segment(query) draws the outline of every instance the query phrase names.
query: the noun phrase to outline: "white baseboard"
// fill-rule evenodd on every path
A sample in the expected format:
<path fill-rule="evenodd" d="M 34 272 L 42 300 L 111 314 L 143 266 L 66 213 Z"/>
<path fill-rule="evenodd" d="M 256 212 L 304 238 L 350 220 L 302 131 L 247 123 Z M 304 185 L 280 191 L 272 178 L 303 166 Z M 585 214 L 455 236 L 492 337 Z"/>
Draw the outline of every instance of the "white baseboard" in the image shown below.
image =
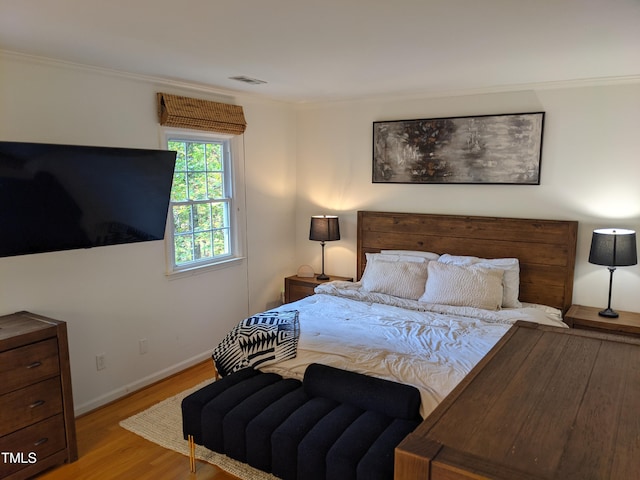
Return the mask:
<path fill-rule="evenodd" d="M 211 358 L 211 351 L 207 351 L 192 357 L 181 362 L 152 374 L 93 399 L 81 405 L 75 405 L 74 412 L 76 417 L 96 409 L 122 397 L 145 387 L 165 378 L 206 360 Z"/>

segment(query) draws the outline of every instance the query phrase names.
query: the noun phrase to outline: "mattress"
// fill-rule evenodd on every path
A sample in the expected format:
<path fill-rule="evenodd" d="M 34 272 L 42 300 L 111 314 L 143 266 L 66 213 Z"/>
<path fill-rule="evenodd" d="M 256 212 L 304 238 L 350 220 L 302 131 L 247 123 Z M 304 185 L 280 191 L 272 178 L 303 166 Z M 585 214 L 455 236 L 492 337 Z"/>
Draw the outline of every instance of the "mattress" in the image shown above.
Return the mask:
<path fill-rule="evenodd" d="M 566 328 L 559 310 L 541 305 L 525 304 L 520 308 L 492 310 L 425 303 L 363 290 L 359 282 L 331 282 L 317 287 L 315 295 L 281 306 L 278 311 L 295 310 L 299 312 L 300 330 L 297 354 L 295 358 L 262 367 L 261 371 L 278 373 L 285 377 L 302 379 L 307 366 L 312 363 L 320 363 L 414 386 L 420 391 L 422 403 L 421 414 L 425 418 L 496 343 L 517 320 L 522 320 Z"/>

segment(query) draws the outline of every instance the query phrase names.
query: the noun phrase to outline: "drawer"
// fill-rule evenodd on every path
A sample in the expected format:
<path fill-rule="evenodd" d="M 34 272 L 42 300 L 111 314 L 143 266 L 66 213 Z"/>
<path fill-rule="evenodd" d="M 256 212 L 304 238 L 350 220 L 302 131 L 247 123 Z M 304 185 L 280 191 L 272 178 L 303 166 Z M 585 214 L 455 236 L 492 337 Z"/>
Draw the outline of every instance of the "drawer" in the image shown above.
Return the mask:
<path fill-rule="evenodd" d="M 306 297 L 314 294 L 314 290 L 315 286 L 310 286 L 291 283 L 289 286 L 287 294 L 289 303 Z"/>
<path fill-rule="evenodd" d="M 4 412 L 0 419 L 0 437 L 45 419 L 62 412 L 62 396 L 59 376 L 0 396 L 0 412 Z M 5 411 L 11 414 L 4 415 Z"/>
<path fill-rule="evenodd" d="M 66 442 L 63 415 L 59 414 L 36 424 L 0 438 L 0 452 L 5 452 L 4 456 L 11 455 L 15 458 L 21 459 L 25 463 L 6 461 L 0 462 L 0 478 L 4 478 L 30 465 L 29 460 L 40 461 L 66 448 Z"/>
<path fill-rule="evenodd" d="M 59 370 L 58 348 L 56 337 L 17 348 L 0 353 L 0 377 L 4 380 L 0 386 L 0 394 L 12 391 L 32 384 L 58 374 Z"/>

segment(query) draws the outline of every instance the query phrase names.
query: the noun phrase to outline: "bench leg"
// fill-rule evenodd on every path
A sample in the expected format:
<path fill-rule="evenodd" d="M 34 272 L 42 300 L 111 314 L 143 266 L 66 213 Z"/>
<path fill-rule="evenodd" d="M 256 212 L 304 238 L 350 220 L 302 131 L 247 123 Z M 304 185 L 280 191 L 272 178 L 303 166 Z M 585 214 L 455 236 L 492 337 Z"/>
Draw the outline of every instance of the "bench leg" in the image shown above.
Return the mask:
<path fill-rule="evenodd" d="M 214 374 L 214 378 L 215 380 L 219 380 L 221 377 L 221 376 L 216 366 L 215 359 L 213 361 Z"/>
<path fill-rule="evenodd" d="M 195 473 L 196 471 L 195 446 L 195 444 L 194 439 L 192 435 L 188 435 L 189 454 L 190 470 L 191 473 Z"/>

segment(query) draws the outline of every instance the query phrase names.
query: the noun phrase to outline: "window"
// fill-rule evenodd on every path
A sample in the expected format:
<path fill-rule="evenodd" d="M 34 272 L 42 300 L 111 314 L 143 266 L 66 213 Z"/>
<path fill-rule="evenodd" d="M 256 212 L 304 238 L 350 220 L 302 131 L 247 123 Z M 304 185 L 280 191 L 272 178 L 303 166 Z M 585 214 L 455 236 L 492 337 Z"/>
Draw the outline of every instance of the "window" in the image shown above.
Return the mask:
<path fill-rule="evenodd" d="M 220 134 L 196 134 L 165 131 L 167 149 L 177 152 L 167 229 L 167 252 L 169 273 L 173 273 L 226 262 L 239 257 L 239 244 L 232 171 L 233 161 L 233 137 Z"/>

